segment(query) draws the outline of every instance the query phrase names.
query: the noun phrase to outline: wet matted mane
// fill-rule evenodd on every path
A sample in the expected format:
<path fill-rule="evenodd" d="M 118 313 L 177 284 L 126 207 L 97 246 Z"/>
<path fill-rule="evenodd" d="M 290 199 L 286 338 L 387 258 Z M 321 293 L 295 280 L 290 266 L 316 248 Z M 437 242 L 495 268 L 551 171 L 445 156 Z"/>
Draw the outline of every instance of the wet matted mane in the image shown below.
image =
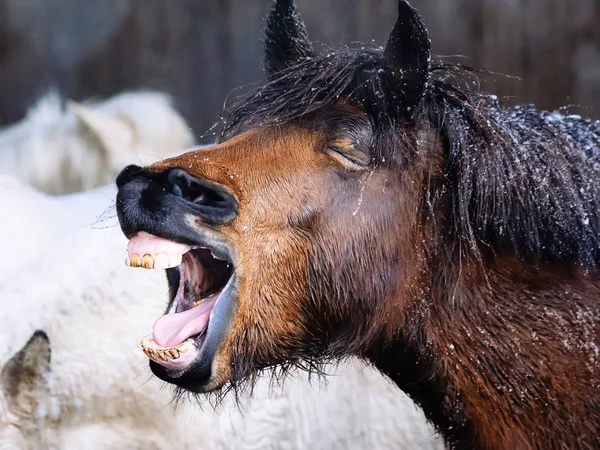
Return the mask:
<path fill-rule="evenodd" d="M 420 157 L 411 132 L 429 125 L 441 141 L 446 159 L 445 174 L 451 178 L 453 212 L 449 229 L 464 246 L 463 251 L 477 253 L 480 242 L 489 243 L 495 250 L 539 260 L 569 261 L 595 267 L 600 261 L 600 184 L 592 182 L 600 178 L 600 122 L 574 115 L 565 116 L 555 112 L 538 111 L 534 106 L 501 107 L 495 96 L 469 92 L 472 71 L 468 68 L 449 64 L 432 65 L 427 88 L 419 105 L 412 111 L 398 91 L 400 87 L 389 78 L 393 71 L 380 49 L 366 50 L 363 45 L 360 49 L 349 48 L 325 51 L 278 73 L 279 77 L 234 102 L 224 111 L 220 141 L 226 140 L 244 130 L 294 121 L 334 105 L 341 100 L 365 110 L 373 128 L 372 147 L 372 165 L 381 165 L 394 160 L 399 164 L 399 175 Z M 429 197 L 440 197 L 432 185 Z"/>
<path fill-rule="evenodd" d="M 600 241 L 600 123 L 525 106 L 505 109 L 492 97 L 469 91 L 470 69 L 432 62 L 428 35 L 420 16 L 406 1 L 399 1 L 399 17 L 384 48 L 343 48 L 316 53 L 293 2 L 277 0 L 267 20 L 265 50 L 265 83 L 234 100 L 222 113 L 220 144 L 163 161 L 146 168 L 130 166 L 119 175 L 117 207 L 122 228 L 130 240 L 128 265 L 167 269 L 171 292 L 166 314 L 156 321 L 152 338 L 141 342 L 155 375 L 185 390 L 198 393 L 236 391 L 267 368 L 283 376 L 292 365 L 318 371 L 321 363 L 356 355 L 372 363 L 415 400 L 453 448 L 594 448 L 600 446 L 600 361 L 598 353 L 600 324 Z"/>

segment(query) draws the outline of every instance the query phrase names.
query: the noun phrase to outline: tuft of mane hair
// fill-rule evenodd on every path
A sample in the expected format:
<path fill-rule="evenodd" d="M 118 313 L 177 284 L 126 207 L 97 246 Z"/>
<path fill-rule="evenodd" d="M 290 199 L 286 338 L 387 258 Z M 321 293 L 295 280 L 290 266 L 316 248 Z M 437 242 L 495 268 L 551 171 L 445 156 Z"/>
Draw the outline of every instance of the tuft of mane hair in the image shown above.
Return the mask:
<path fill-rule="evenodd" d="M 195 138 L 182 116 L 175 110 L 168 95 L 157 92 L 126 92 L 104 101 L 87 102 L 80 104 L 68 101 L 65 109 L 57 92 L 50 89 L 28 112 L 25 118 L 17 123 L 0 130 L 0 173 L 13 176 L 49 194 L 62 194 L 80 191 L 102 186 L 113 181 L 117 173 L 125 166 L 132 163 L 149 163 L 172 155 L 181 150 L 194 144 Z"/>
<path fill-rule="evenodd" d="M 417 157 L 417 131 L 431 128 L 444 148 L 447 158 L 447 183 L 452 189 L 452 212 L 450 221 L 439 225 L 454 237 L 451 252 L 471 254 L 481 260 L 485 256 L 479 248 L 485 242 L 497 252 L 515 255 L 534 262 L 562 261 L 595 268 L 600 262 L 600 185 L 594 182 L 600 175 L 600 122 L 557 112 L 538 111 L 532 106 L 501 107 L 495 97 L 471 91 L 473 69 L 453 64 L 433 64 L 423 97 L 408 121 L 406 104 L 399 94 L 396 73 L 380 48 L 353 48 L 345 47 L 303 59 L 294 66 L 283 70 L 272 80 L 235 99 L 226 109 L 221 119 L 221 141 L 245 129 L 275 125 L 299 119 L 342 101 L 362 107 L 375 130 L 372 147 L 376 165 L 402 158 L 400 168 L 407 168 Z M 442 196 L 441 187 L 432 185 L 426 196 L 430 205 Z"/>

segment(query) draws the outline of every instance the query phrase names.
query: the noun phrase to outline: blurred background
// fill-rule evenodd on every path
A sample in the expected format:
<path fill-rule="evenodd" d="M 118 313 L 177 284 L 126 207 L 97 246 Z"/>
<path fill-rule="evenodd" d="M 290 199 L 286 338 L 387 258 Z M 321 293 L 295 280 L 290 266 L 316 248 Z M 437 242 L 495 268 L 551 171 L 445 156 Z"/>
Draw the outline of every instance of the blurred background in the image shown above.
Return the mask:
<path fill-rule="evenodd" d="M 199 138 L 214 123 L 226 97 L 234 88 L 261 80 L 260 69 L 263 21 L 271 0 L 0 0 L 0 125 L 7 125 L 21 119 L 32 104 L 51 86 L 57 86 L 65 97 L 76 100 L 108 97 L 124 90 L 145 88 L 167 92 L 174 97 L 176 106 Z M 413 0 L 413 4 L 422 12 L 430 30 L 435 55 L 461 55 L 463 63 L 485 68 L 494 73 L 487 81 L 505 102 L 530 102 L 547 109 L 576 104 L 577 113 L 600 119 L 600 0 Z M 392 27 L 396 14 L 396 0 L 297 0 L 311 38 L 324 44 L 336 45 L 343 42 L 383 43 Z"/>

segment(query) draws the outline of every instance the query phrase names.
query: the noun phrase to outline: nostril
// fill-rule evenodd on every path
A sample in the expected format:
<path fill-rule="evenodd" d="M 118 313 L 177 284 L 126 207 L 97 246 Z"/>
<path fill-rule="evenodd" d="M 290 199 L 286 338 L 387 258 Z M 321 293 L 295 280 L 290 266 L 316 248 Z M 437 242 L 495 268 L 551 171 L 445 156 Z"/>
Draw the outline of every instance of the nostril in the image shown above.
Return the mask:
<path fill-rule="evenodd" d="M 144 171 L 141 167 L 134 165 L 129 165 L 122 170 L 117 177 L 116 182 L 117 187 L 120 188 L 132 180 L 141 173 Z"/>
<path fill-rule="evenodd" d="M 168 174 L 167 178 L 168 188 L 172 193 L 189 201 L 196 203 L 205 205 L 218 202 L 222 200 L 226 193 L 223 189 L 206 181 L 197 179 L 182 169 L 172 169 Z"/>
<path fill-rule="evenodd" d="M 187 200 L 191 201 L 195 200 L 194 196 L 195 192 L 199 191 L 202 187 L 198 181 L 184 170 L 180 169 L 171 169 L 167 176 L 168 187 L 172 193 Z"/>
<path fill-rule="evenodd" d="M 237 201 L 233 195 L 223 186 L 208 180 L 199 179 L 191 175 L 183 169 L 175 168 L 167 172 L 165 177 L 162 182 L 163 187 L 170 192 L 190 202 L 193 202 L 199 209 L 195 210 L 198 214 L 204 220 L 209 223 L 225 223 L 233 219 L 237 215 L 238 207 Z"/>

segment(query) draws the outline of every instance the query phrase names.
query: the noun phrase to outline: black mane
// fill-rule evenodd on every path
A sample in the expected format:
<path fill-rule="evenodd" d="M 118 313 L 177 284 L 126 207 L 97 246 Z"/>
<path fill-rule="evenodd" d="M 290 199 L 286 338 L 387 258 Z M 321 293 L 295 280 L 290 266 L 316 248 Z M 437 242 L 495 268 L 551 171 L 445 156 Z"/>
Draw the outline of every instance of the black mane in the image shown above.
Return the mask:
<path fill-rule="evenodd" d="M 453 210 L 448 226 L 464 250 L 479 257 L 482 245 L 496 252 L 539 261 L 564 261 L 594 267 L 600 264 L 600 123 L 562 114 L 538 111 L 532 106 L 501 108 L 493 97 L 470 92 L 470 69 L 446 64 L 432 66 L 428 85 L 417 111 L 409 111 L 402 103 L 402 76 L 388 65 L 381 49 L 363 47 L 359 49 L 344 48 L 308 58 L 285 70 L 266 84 L 240 97 L 226 109 L 222 118 L 221 140 L 245 129 L 286 123 L 331 106 L 341 100 L 360 106 L 368 114 L 374 130 L 373 163 L 380 164 L 388 158 L 404 170 L 418 154 L 414 132 L 427 124 L 438 134 L 446 153 L 446 186 L 450 188 Z M 440 194 L 435 187 L 429 194 L 434 197 Z"/>

